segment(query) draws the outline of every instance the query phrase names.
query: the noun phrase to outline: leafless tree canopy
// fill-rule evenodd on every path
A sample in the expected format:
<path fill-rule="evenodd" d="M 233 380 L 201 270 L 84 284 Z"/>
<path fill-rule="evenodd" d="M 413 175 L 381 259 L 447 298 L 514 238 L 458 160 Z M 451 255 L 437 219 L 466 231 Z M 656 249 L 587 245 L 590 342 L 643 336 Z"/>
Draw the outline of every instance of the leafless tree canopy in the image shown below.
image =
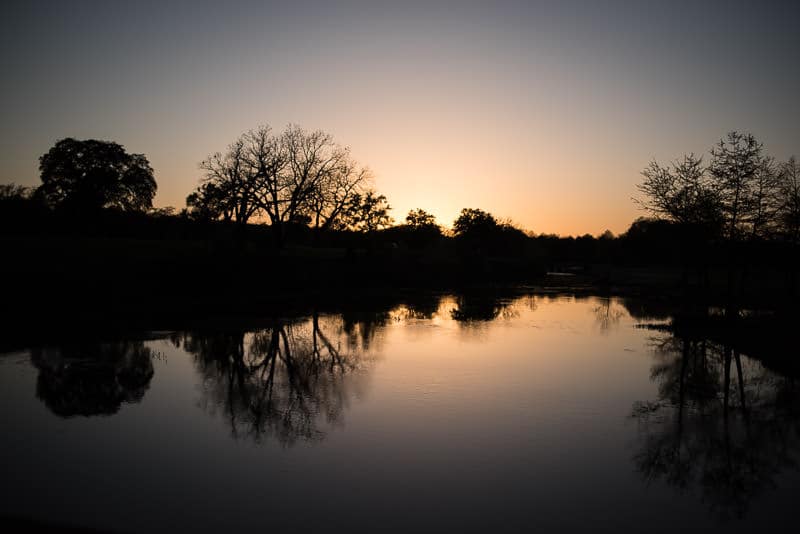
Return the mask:
<path fill-rule="evenodd" d="M 645 200 L 638 202 L 646 209 L 658 217 L 684 224 L 704 223 L 715 216 L 718 200 L 701 157 L 690 154 L 669 166 L 662 166 L 654 160 L 642 173 L 644 180 L 637 188 L 645 195 Z"/>
<path fill-rule="evenodd" d="M 371 172 L 354 161 L 348 148 L 338 145 L 329 134 L 321 131 L 308 131 L 291 124 L 283 132 L 276 134 L 266 125 L 245 133 L 230 145 L 225 153 L 215 153 L 199 164 L 204 176 L 198 189 L 187 198 L 187 203 L 196 215 L 207 218 L 228 220 L 244 224 L 255 218 L 267 219 L 279 236 L 287 223 L 304 222 L 317 229 L 325 229 L 347 226 L 363 206 L 364 199 L 376 197 L 369 189 L 372 178 Z M 373 217 L 371 210 L 367 215 Z"/>
<path fill-rule="evenodd" d="M 788 237 L 792 242 L 796 243 L 800 242 L 800 166 L 795 158 L 791 157 L 788 161 L 780 165 L 778 183 L 778 199 L 777 206 L 779 221 L 779 225 L 785 230 Z"/>
<path fill-rule="evenodd" d="M 798 166 L 794 158 L 778 165 L 773 158 L 764 153 L 762 144 L 751 135 L 733 131 L 711 148 L 708 166 L 703 163 L 703 158 L 690 154 L 668 166 L 663 166 L 654 161 L 642 172 L 644 180 L 637 186 L 644 198 L 636 201 L 656 217 L 678 223 L 704 227 L 723 238 L 734 240 L 765 238 L 778 235 L 796 241 L 798 237 L 798 205 Z"/>

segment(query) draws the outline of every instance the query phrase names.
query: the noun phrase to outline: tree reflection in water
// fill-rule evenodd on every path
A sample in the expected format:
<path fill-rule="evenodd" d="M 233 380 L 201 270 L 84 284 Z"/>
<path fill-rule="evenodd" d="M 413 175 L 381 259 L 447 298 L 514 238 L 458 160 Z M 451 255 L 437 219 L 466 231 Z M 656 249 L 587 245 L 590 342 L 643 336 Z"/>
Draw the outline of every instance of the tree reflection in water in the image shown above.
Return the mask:
<path fill-rule="evenodd" d="M 264 328 L 249 332 L 242 330 L 223 332 L 190 332 L 174 336 L 172 341 L 194 356 L 196 365 L 202 376 L 202 404 L 211 413 L 221 409 L 235 438 L 247 438 L 258 442 L 271 437 L 287 447 L 301 441 L 319 441 L 325 434 L 324 428 L 340 424 L 343 413 L 352 398 L 362 394 L 378 326 L 386 322 L 387 312 L 371 313 L 321 316 L 317 313 L 306 319 L 274 319 Z"/>
<path fill-rule="evenodd" d="M 651 378 L 659 385 L 657 401 L 635 403 L 632 415 L 639 421 L 641 446 L 634 458 L 636 468 L 647 481 L 662 480 L 684 493 L 697 493 L 713 513 L 723 518 L 744 516 L 754 497 L 775 486 L 775 478 L 787 468 L 796 469 L 800 444 L 800 389 L 794 377 L 780 376 L 766 369 L 759 361 L 740 354 L 727 333 L 736 332 L 736 325 L 728 324 L 723 331 L 716 329 L 713 334 L 703 328 L 709 319 L 682 320 L 679 315 L 669 326 L 650 326 L 660 332 L 653 340 L 657 363 L 652 366 Z"/>
<path fill-rule="evenodd" d="M 152 350 L 144 345 L 142 340 L 127 341 L 82 343 L 35 349 L 31 350 L 31 361 L 39 372 L 36 389 L 36 394 L 54 414 L 64 417 L 79 415 L 86 416 L 115 414 L 123 403 L 136 403 L 141 401 L 153 375 Z"/>
<path fill-rule="evenodd" d="M 451 319 L 463 324 L 467 324 L 479 322 L 490 322 L 500 317 L 508 319 L 518 316 L 518 312 L 514 306 L 514 301 L 510 299 L 505 299 L 490 295 L 478 294 L 465 294 L 456 298 L 456 307 L 450 310 Z"/>
<path fill-rule="evenodd" d="M 622 305 L 610 297 L 601 297 L 597 299 L 599 304 L 592 309 L 595 316 L 596 323 L 601 333 L 607 334 L 613 330 L 619 325 L 621 318 L 625 316 L 625 310 Z"/>

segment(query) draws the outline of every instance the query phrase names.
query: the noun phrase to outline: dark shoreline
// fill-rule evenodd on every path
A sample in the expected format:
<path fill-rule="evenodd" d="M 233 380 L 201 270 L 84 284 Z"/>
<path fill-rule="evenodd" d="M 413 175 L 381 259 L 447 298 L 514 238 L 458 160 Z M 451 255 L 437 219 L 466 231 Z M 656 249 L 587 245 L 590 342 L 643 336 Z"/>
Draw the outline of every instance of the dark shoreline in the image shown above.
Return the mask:
<path fill-rule="evenodd" d="M 576 277 L 573 284 L 549 285 L 544 283 L 488 284 L 440 288 L 422 287 L 376 287 L 288 290 L 250 296 L 237 302 L 231 294 L 221 293 L 195 299 L 188 295 L 140 295 L 134 300 L 115 298 L 100 293 L 66 294 L 48 301 L 24 299 L 19 293 L 3 300 L 2 317 L 5 331 L 0 349 L 7 350 L 34 340 L 38 343 L 87 336 L 123 336 L 147 332 L 195 329 L 255 328 L 276 317 L 288 318 L 308 316 L 314 313 L 358 313 L 391 309 L 401 305 L 429 305 L 447 296 L 485 302 L 503 303 L 524 296 L 541 296 L 583 298 L 623 298 L 630 312 L 643 320 L 681 317 L 681 321 L 699 321 L 697 329 L 720 329 L 719 312 L 708 322 L 708 309 L 725 310 L 725 295 L 708 295 L 676 287 L 628 285 L 594 285 Z M 739 309 L 757 313 L 748 322 L 757 322 L 759 331 L 769 326 L 768 321 L 785 326 L 798 319 L 798 311 L 786 301 L 763 299 L 740 302 Z"/>
<path fill-rule="evenodd" d="M 377 245 L 371 248 L 295 246 L 279 249 L 257 246 L 258 242 L 238 241 L 104 237 L 7 235 L 0 238 L 4 260 L 0 265 L 4 289 L 0 313 L 3 324 L 2 346 L 24 346 L 24 340 L 46 341 L 101 330 L 109 334 L 208 327 L 255 325 L 269 317 L 288 317 L 320 313 L 392 308 L 400 304 L 436 299 L 445 294 L 497 301 L 523 295 L 554 295 L 618 297 L 649 301 L 653 307 L 702 318 L 708 308 L 734 305 L 739 309 L 767 310 L 791 322 L 798 316 L 796 290 L 787 289 L 787 269 L 763 265 L 748 272 L 746 285 L 732 299 L 728 289 L 728 274 L 718 266 L 699 272 L 674 263 L 603 262 L 533 255 L 499 256 L 445 247 L 418 250 Z"/>

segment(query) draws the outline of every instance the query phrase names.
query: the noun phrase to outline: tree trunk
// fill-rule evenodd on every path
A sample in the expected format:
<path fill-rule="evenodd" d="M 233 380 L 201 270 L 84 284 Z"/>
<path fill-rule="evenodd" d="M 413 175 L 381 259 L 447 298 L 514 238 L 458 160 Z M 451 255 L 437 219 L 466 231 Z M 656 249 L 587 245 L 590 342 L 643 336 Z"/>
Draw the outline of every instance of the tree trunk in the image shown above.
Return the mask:
<path fill-rule="evenodd" d="M 276 248 L 281 249 L 284 247 L 285 241 L 285 233 L 283 225 L 280 221 L 272 221 L 271 227 L 274 239 L 274 243 Z"/>

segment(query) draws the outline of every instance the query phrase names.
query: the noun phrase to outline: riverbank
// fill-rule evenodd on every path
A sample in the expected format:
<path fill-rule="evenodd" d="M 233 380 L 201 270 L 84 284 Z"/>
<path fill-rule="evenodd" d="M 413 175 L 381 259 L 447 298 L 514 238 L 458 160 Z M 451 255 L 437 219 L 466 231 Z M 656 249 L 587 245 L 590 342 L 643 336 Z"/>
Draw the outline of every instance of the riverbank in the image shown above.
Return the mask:
<path fill-rule="evenodd" d="M 189 317 L 192 321 L 211 316 L 247 316 L 292 312 L 310 306 L 329 307 L 385 300 L 397 301 L 426 294 L 455 293 L 559 293 L 634 296 L 672 300 L 695 300 L 711 306 L 728 304 L 728 277 L 721 268 L 689 273 L 673 265 L 643 265 L 579 262 L 526 255 L 521 257 L 500 257 L 459 253 L 449 249 L 415 250 L 393 248 L 293 247 L 278 249 L 221 241 L 26 236 L 0 238 L 3 260 L 0 271 L 5 288 L 1 314 L 6 324 L 31 322 L 54 324 L 76 320 L 163 323 L 175 317 Z M 748 272 L 746 285 L 737 297 L 741 306 L 755 308 L 791 308 L 796 300 L 787 289 L 788 276 L 777 269 Z"/>

